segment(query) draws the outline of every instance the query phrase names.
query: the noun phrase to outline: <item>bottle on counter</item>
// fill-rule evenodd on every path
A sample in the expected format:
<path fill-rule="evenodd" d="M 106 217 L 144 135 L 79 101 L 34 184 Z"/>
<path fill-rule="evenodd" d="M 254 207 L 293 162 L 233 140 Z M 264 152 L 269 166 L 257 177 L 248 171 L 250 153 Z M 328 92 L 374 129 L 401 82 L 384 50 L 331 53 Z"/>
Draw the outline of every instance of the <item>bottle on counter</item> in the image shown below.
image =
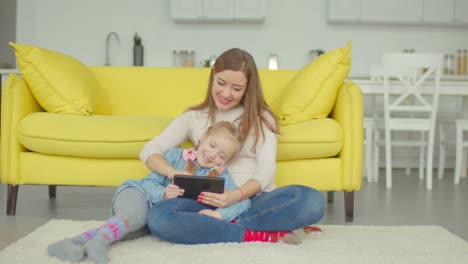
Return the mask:
<path fill-rule="evenodd" d="M 176 50 L 172 50 L 172 67 L 177 67 L 179 66 L 178 61 L 178 51 Z"/>
<path fill-rule="evenodd" d="M 141 43 L 141 39 L 136 32 L 134 38 L 133 57 L 133 65 L 136 66 L 143 66 L 143 47 Z"/>
<path fill-rule="evenodd" d="M 188 50 L 181 50 L 179 53 L 180 56 L 179 61 L 181 67 L 187 67 L 188 61 Z"/>
<path fill-rule="evenodd" d="M 462 56 L 461 63 L 462 69 L 461 73 L 462 75 L 466 75 L 467 73 L 467 51 L 465 48 L 462 52 Z"/>
<path fill-rule="evenodd" d="M 457 52 L 457 75 L 461 75 L 462 73 L 463 68 L 462 67 L 462 51 L 460 48 Z"/>
<path fill-rule="evenodd" d="M 188 57 L 188 59 L 187 66 L 190 67 L 195 67 L 195 52 L 194 50 L 190 50 Z"/>
<path fill-rule="evenodd" d="M 216 61 L 217 57 L 216 55 L 211 55 L 209 59 L 209 63 L 210 67 L 213 67 Z"/>
<path fill-rule="evenodd" d="M 444 67 L 444 75 L 452 75 L 455 73 L 454 68 L 454 55 L 452 54 L 445 54 L 444 57 L 445 64 Z"/>
<path fill-rule="evenodd" d="M 444 67 L 443 74 L 445 75 L 449 75 L 449 56 L 450 55 L 446 54 L 444 56 L 444 64 L 445 62 Z"/>
<path fill-rule="evenodd" d="M 268 69 L 271 70 L 278 70 L 279 67 L 278 62 L 278 56 L 276 54 L 272 53 L 269 55 L 268 62 Z"/>
<path fill-rule="evenodd" d="M 448 74 L 450 75 L 454 75 L 455 73 L 455 64 L 454 66 L 455 56 L 453 54 L 449 54 L 449 59 L 450 63 L 449 72 Z"/>

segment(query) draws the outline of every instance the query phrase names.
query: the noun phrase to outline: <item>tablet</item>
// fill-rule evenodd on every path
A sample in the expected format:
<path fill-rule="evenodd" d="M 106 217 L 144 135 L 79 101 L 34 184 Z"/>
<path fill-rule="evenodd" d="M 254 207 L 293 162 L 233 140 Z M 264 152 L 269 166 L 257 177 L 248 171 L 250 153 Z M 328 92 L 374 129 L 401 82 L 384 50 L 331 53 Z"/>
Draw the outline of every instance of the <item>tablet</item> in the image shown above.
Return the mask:
<path fill-rule="evenodd" d="M 196 176 L 178 175 L 174 175 L 174 184 L 185 190 L 183 197 L 197 199 L 199 194 L 204 191 L 216 193 L 223 193 L 224 189 L 225 179 L 220 177 Z"/>

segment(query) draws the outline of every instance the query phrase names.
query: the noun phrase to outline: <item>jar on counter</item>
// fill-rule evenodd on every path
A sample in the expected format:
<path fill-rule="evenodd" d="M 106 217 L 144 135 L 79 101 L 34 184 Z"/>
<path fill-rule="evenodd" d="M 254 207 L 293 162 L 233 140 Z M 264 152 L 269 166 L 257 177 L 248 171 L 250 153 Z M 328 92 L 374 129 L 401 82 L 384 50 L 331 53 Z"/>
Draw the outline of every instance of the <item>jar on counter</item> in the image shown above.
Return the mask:
<path fill-rule="evenodd" d="M 462 63 L 462 51 L 460 48 L 457 52 L 457 75 L 462 75 L 463 68 Z"/>
<path fill-rule="evenodd" d="M 268 69 L 271 70 L 278 70 L 279 65 L 278 64 L 278 56 L 276 54 L 272 53 L 269 55 L 268 62 Z"/>
<path fill-rule="evenodd" d="M 189 53 L 187 63 L 187 67 L 194 67 L 195 65 L 195 51 L 193 50 L 192 49 Z"/>
<path fill-rule="evenodd" d="M 465 48 L 462 53 L 462 60 L 461 58 L 462 69 L 461 73 L 462 75 L 466 75 L 467 73 L 467 51 Z"/>
<path fill-rule="evenodd" d="M 454 56 L 453 54 L 445 54 L 444 57 L 444 63 L 445 61 L 444 68 L 444 75 L 454 75 L 455 73 Z"/>
<path fill-rule="evenodd" d="M 178 60 L 178 56 L 179 58 L 178 52 L 177 50 L 173 50 L 172 53 L 172 66 L 174 67 L 178 67 L 179 65 Z"/>

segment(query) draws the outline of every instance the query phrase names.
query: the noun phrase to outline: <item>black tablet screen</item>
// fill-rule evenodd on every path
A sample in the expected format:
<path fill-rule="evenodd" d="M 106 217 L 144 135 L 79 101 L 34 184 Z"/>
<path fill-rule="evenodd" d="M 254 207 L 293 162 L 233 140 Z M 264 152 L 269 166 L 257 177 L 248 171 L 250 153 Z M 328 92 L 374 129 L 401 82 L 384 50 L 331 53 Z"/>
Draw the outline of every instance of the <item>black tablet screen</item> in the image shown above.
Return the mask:
<path fill-rule="evenodd" d="M 174 175 L 174 184 L 185 190 L 183 197 L 191 198 L 196 200 L 200 193 L 204 191 L 216 193 L 224 193 L 224 185 L 225 179 L 218 177 L 196 176 L 178 175 Z"/>

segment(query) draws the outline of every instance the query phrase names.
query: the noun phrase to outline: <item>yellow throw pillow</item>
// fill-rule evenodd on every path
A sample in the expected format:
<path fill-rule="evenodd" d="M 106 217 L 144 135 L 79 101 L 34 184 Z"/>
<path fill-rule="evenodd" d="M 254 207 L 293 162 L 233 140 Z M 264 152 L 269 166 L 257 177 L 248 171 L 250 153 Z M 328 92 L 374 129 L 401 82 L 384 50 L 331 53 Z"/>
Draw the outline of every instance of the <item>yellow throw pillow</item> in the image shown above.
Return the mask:
<path fill-rule="evenodd" d="M 350 56 L 351 46 L 351 41 L 346 47 L 333 50 L 321 55 L 299 71 L 283 91 L 271 105 L 274 112 L 278 115 L 282 125 L 293 124 L 316 118 L 323 118 L 328 116 L 335 103 L 338 91 L 349 73 L 351 62 Z"/>
<path fill-rule="evenodd" d="M 53 51 L 29 45 L 16 44 L 11 42 L 9 44 L 15 49 L 15 53 L 20 72 L 31 90 L 34 96 L 41 106 L 48 112 L 84 115 L 91 115 L 95 106 L 95 99 L 93 95 L 94 91 L 99 87 L 99 83 L 91 71 L 86 66 L 76 59 L 70 56 Z"/>

